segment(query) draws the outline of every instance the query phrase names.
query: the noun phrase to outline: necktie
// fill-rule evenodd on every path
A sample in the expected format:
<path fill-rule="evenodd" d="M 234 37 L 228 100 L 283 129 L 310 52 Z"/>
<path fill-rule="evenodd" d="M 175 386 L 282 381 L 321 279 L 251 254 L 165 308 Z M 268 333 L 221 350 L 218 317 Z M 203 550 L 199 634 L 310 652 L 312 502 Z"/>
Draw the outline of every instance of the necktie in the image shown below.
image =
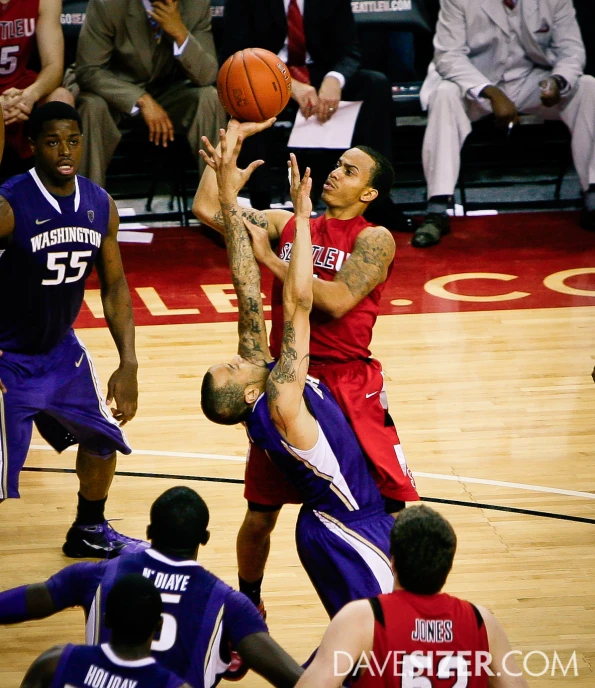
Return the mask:
<path fill-rule="evenodd" d="M 515 9 L 518 0 L 503 0 L 504 4 L 508 9 L 513 10 Z"/>
<path fill-rule="evenodd" d="M 296 0 L 290 0 L 287 14 L 288 32 L 288 67 L 293 78 L 300 82 L 310 84 L 309 70 L 305 63 L 306 59 L 306 42 L 304 30 L 303 17 L 301 13 Z"/>

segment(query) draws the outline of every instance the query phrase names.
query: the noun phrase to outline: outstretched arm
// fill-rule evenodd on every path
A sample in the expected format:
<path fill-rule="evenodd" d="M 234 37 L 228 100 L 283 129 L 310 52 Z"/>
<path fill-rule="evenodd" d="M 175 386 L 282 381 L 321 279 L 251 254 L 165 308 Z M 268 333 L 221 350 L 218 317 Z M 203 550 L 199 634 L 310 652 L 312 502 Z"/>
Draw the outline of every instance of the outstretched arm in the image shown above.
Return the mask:
<path fill-rule="evenodd" d="M 295 685 L 303 672 L 303 668 L 267 633 L 261 632 L 246 636 L 238 645 L 238 652 L 248 667 L 263 677 L 270 683 L 278 688 L 290 688 Z"/>
<path fill-rule="evenodd" d="M 376 226 L 365 229 L 358 235 L 352 252 L 332 281 L 316 279 L 313 283 L 313 306 L 335 318 L 341 318 L 353 308 L 377 286 L 385 281 L 395 253 L 395 243 L 389 231 L 385 227 Z M 271 249 L 270 244 L 263 232 L 254 232 L 253 239 L 254 251 L 259 262 L 267 266 L 280 281 L 285 282 L 288 272 L 288 263 L 283 260 Z"/>
<path fill-rule="evenodd" d="M 288 272 L 283 291 L 283 316 L 284 324 L 282 345 L 279 359 L 267 381 L 267 398 L 271 418 L 279 431 L 297 449 L 310 449 L 315 445 L 318 435 L 316 421 L 310 414 L 302 397 L 309 365 L 310 315 L 313 300 L 312 289 L 313 276 L 312 247 L 310 232 L 310 218 L 312 207 L 310 197 L 311 183 L 309 167 L 301 181 L 295 156 L 291 154 L 292 185 L 294 190 L 296 220 L 294 241 Z"/>
<path fill-rule="evenodd" d="M 238 353 L 244 358 L 265 363 L 272 360 L 269 352 L 261 293 L 261 280 L 260 269 L 254 255 L 241 211 L 237 203 L 237 194 L 245 180 L 263 161 L 255 161 L 245 170 L 239 170 L 237 166 L 237 158 L 241 149 L 242 137 L 238 137 L 230 148 L 227 132 L 220 130 L 221 142 L 217 150 L 206 140 L 204 141 L 210 156 L 203 155 L 208 167 L 215 172 L 224 231 L 224 235 L 232 277 L 232 281 L 238 298 L 239 317 L 238 322 Z"/>
<path fill-rule="evenodd" d="M 348 679 L 354 665 L 358 663 L 363 652 L 369 655 L 373 647 L 374 627 L 374 616 L 369 600 L 364 599 L 352 602 L 343 607 L 333 619 L 327 629 L 314 659 L 297 684 L 297 688 L 337 688 L 342 685 L 344 680 Z"/>
<path fill-rule="evenodd" d="M 194 215 L 203 223 L 223 234 L 224 230 L 223 218 L 219 198 L 216 169 L 210 165 L 203 174 L 196 192 L 192 207 Z M 290 212 L 283 210 L 271 210 L 261 211 L 249 208 L 240 208 L 240 214 L 248 220 L 262 228 L 267 234 L 270 242 L 277 239 L 286 223 L 292 217 Z M 273 118 L 261 123 L 245 122 L 241 123 L 233 119 L 229 122 L 226 136 L 227 150 L 233 150 L 239 137 L 243 139 L 256 134 L 271 126 L 276 119 Z M 238 193 L 247 182 L 254 168 L 250 166 L 244 170 L 238 170 L 239 177 Z M 205 136 L 203 142 L 210 153 L 212 148 Z M 200 154 L 207 163 L 208 154 L 201 150 Z M 216 150 L 217 154 L 221 154 L 220 145 Z"/>

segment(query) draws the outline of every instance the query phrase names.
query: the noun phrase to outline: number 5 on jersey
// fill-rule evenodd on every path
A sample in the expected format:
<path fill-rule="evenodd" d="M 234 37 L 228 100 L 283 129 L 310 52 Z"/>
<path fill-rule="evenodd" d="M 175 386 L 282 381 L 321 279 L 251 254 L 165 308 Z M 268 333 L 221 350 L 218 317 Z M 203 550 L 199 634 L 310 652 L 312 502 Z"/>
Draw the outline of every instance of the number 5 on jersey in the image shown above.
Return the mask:
<path fill-rule="evenodd" d="M 81 260 L 92 256 L 92 251 L 75 251 L 70 254 L 67 252 L 51 252 L 47 254 L 47 270 L 57 273 L 54 278 L 42 280 L 42 285 L 56 285 L 75 282 L 82 278 L 88 265 L 88 260 Z M 76 274 L 66 277 L 66 268 L 68 264 L 72 268 L 79 271 Z"/>
<path fill-rule="evenodd" d="M 164 612 L 161 616 L 163 621 L 160 635 L 158 640 L 154 640 L 151 645 L 151 650 L 164 652 L 170 650 L 174 645 L 176 641 L 177 631 L 177 619 L 172 615 Z M 161 596 L 163 604 L 178 604 L 181 600 L 181 595 L 165 593 L 161 593 Z"/>

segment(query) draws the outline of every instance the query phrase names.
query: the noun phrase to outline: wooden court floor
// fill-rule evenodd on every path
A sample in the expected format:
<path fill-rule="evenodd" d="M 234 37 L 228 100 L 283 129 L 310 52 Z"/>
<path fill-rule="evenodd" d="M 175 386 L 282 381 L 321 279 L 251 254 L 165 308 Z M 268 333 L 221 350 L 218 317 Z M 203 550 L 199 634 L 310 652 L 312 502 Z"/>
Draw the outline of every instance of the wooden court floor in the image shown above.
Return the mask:
<path fill-rule="evenodd" d="M 544 675 L 528 679 L 531 686 L 593 688 L 595 682 L 595 387 L 590 376 L 595 360 L 595 307 L 381 316 L 375 329 L 374 353 L 385 365 L 390 404 L 411 469 L 416 473 L 420 493 L 453 522 L 460 542 L 446 590 L 491 608 L 503 624 L 530 673 Z M 199 404 L 200 381 L 207 366 L 234 354 L 235 324 L 211 324 L 137 327 L 140 386 L 139 413 L 126 430 L 135 454 L 120 459 L 119 471 L 144 474 L 116 476 L 108 504 L 108 517 L 123 519 L 115 525 L 132 536 L 143 537 L 151 500 L 175 484 L 189 484 L 203 495 L 210 507 L 212 540 L 200 553 L 199 561 L 232 585 L 236 583 L 235 536 L 244 514 L 241 479 L 246 442 L 243 430 L 215 427 L 202 417 Z M 0 506 L 0 589 L 43 579 L 69 563 L 59 549 L 74 512 L 77 485 L 73 474 L 61 472 L 23 472 L 21 484 L 22 498 Z M 305 660 L 318 642 L 328 621 L 298 560 L 293 539 L 296 507 L 285 507 L 276 531 L 263 591 L 272 635 L 301 662 Z M 51 644 L 83 641 L 83 614 L 73 609 L 48 620 L 0 628 L 0 687 L 15 688 L 32 659 Z M 115 363 L 115 353 L 107 329 L 79 330 L 105 383 Z M 57 456 L 35 436 L 27 467 L 73 468 L 74 453 Z M 265 685 L 259 677 L 249 674 L 243 683 L 248 687 Z M 559 664 L 551 676 L 555 652 L 570 675 L 564 677 Z"/>

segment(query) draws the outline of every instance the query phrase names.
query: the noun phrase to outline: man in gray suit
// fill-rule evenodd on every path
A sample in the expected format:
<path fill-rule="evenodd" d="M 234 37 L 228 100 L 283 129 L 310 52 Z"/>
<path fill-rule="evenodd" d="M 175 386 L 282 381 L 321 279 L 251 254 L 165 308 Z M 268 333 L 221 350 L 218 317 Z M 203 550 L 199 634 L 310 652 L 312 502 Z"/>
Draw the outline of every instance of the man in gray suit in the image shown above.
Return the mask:
<path fill-rule="evenodd" d="M 585 52 L 571 0 L 441 0 L 441 9 L 434 41 L 435 54 L 421 92 L 422 107 L 430 109 L 423 147 L 423 163 L 428 189 L 428 213 L 424 223 L 416 230 L 412 244 L 421 248 L 434 245 L 449 231 L 447 209 L 459 175 L 461 147 L 471 130 L 471 123 L 493 112 L 498 125 L 512 128 L 518 121 L 519 112 L 537 114 L 547 119 L 561 119 L 571 130 L 574 163 L 585 195 L 585 203 L 580 226 L 595 232 L 595 77 L 583 75 Z"/>
<path fill-rule="evenodd" d="M 78 41 L 75 74 L 80 93 L 76 103 L 83 121 L 83 130 L 87 140 L 80 167 L 81 174 L 104 186 L 106 168 L 122 136 L 117 126 L 123 116 L 141 116 L 147 125 L 151 143 L 165 146 L 174 139 L 174 131 L 184 131 L 202 172 L 204 165 L 198 155 L 202 134 L 216 141 L 219 128 L 225 127 L 226 118 L 213 86 L 218 68 L 210 21 L 209 0 L 90 0 L 85 21 Z"/>

